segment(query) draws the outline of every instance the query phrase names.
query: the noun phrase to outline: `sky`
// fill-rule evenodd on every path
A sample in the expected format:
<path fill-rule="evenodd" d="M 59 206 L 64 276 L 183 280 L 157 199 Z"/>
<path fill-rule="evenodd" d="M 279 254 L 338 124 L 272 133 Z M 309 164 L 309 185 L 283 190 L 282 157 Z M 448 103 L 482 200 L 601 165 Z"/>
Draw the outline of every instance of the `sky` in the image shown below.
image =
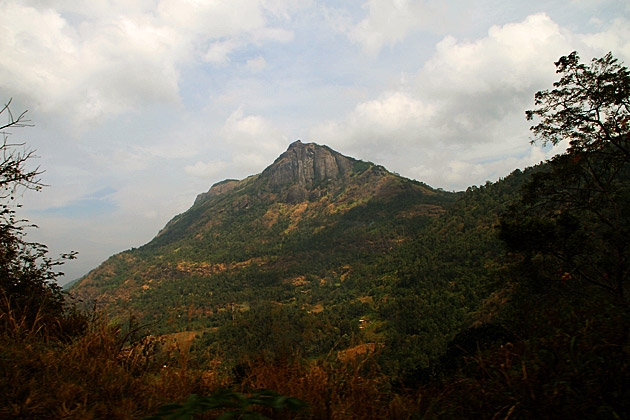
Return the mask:
<path fill-rule="evenodd" d="M 33 126 L 10 130 L 10 141 L 25 143 L 38 156 L 30 162 L 45 171 L 41 178 L 47 186 L 41 192 L 25 191 L 19 198 L 21 215 L 40 227 L 29 231 L 27 238 L 48 245 L 52 256 L 78 250 L 78 258 L 64 265 L 62 283 L 80 277 L 115 253 L 149 242 L 172 217 L 189 209 L 197 195 L 226 178 L 240 179 L 262 171 L 295 140 L 324 144 L 346 155 L 383 165 L 392 172 L 450 191 L 495 181 L 513 171 L 547 159 L 560 150 L 530 144 L 531 137 L 524 110 L 533 109 L 534 92 L 551 87 L 556 78 L 554 61 L 576 50 L 584 62 L 609 53 L 630 64 L 630 3 L 625 0 L 483 0 L 479 1 L 393 0 L 0 0 L 0 102 L 10 103 L 14 114 L 25 110 Z"/>

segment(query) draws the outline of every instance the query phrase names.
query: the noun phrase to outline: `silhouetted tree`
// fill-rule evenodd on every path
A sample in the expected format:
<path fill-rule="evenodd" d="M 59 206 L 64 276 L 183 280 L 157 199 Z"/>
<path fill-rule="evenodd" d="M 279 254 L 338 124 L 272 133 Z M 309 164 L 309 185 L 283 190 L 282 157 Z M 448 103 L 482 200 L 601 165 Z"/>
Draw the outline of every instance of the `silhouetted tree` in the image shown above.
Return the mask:
<path fill-rule="evenodd" d="M 33 151 L 26 148 L 23 143 L 13 143 L 9 141 L 10 129 L 28 126 L 29 121 L 25 119 L 26 111 L 14 116 L 10 108 L 11 100 L 0 109 L 0 117 L 7 117 L 7 122 L 0 125 L 0 134 L 2 138 L 0 149 L 2 156 L 0 162 L 0 321 L 0 328 L 7 327 L 7 322 L 20 323 L 26 326 L 37 324 L 59 327 L 59 320 L 64 314 L 66 297 L 55 279 L 64 273 L 55 272 L 55 268 L 66 260 L 74 257 L 74 253 L 65 254 L 58 259 L 52 259 L 47 256 L 47 247 L 43 244 L 28 242 L 25 238 L 25 228 L 30 226 L 27 221 L 17 218 L 16 209 L 20 207 L 16 202 L 16 196 L 25 190 L 40 190 L 43 185 L 39 177 L 42 172 L 38 167 L 31 169 L 27 167 L 27 163 L 33 156 Z"/>
<path fill-rule="evenodd" d="M 554 83 L 554 89 L 541 91 L 535 94 L 536 109 L 525 112 L 528 120 L 539 119 L 539 123 L 531 127 L 535 137 L 532 142 L 557 144 L 568 140 L 567 151 L 556 156 L 534 175 L 531 182 L 526 186 L 522 202 L 512 208 L 500 221 L 501 237 L 511 249 L 522 254 L 531 280 L 543 287 L 551 278 L 563 284 L 586 284 L 597 285 L 622 299 L 626 297 L 630 264 L 630 137 L 630 71 L 609 53 L 601 58 L 593 59 L 590 65 L 580 64 L 578 54 L 574 52 L 555 63 L 561 79 Z"/>

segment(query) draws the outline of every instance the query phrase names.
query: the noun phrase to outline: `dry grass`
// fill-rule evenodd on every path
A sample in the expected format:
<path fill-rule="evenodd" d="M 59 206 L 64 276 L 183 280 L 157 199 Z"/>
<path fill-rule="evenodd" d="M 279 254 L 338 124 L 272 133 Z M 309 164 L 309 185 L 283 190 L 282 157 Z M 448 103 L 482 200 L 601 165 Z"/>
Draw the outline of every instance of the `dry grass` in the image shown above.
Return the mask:
<path fill-rule="evenodd" d="M 102 317 L 90 320 L 81 332 L 63 339 L 49 333 L 40 316 L 29 322 L 16 316 L 16 312 L 4 306 L 0 320 L 0 419 L 138 419 L 155 413 L 158 407 L 167 403 L 184 401 L 191 394 L 209 395 L 218 389 L 230 387 L 240 392 L 255 389 L 268 389 L 304 400 L 311 407 L 307 413 L 266 413 L 277 418 L 300 418 L 341 420 L 382 418 L 387 419 L 410 419 L 419 411 L 418 397 L 396 394 L 390 388 L 391 378 L 380 373 L 372 353 L 360 354 L 355 357 L 342 359 L 333 356 L 315 361 L 300 360 L 277 362 L 249 362 L 245 370 L 247 374 L 236 381 L 224 373 L 220 362 L 216 361 L 202 369 L 194 366 L 187 352 L 169 345 L 165 340 L 144 338 L 129 342 L 128 335 Z"/>
<path fill-rule="evenodd" d="M 301 361 L 297 362 L 251 362 L 248 367 L 249 373 L 241 385 L 245 389 L 271 389 L 281 394 L 300 398 L 309 404 L 311 410 L 306 414 L 301 414 L 299 418 L 341 420 L 378 419 L 409 419 L 417 415 L 420 409 L 420 399 L 414 394 L 404 395 L 392 392 L 390 388 L 390 378 L 380 373 L 371 354 L 367 356 L 346 361 L 334 360 Z M 290 417 L 294 414 L 282 414 Z"/>
<path fill-rule="evenodd" d="M 158 342 L 139 341 L 125 344 L 120 329 L 102 319 L 92 320 L 87 329 L 72 339 L 60 340 L 47 334 L 43 325 L 36 320 L 28 325 L 21 319 L 12 319 L 13 313 L 9 311 L 2 311 L 3 330 L 0 337 L 0 419 L 136 419 L 153 413 L 158 406 L 169 402 L 183 399 L 192 393 L 208 393 L 224 384 L 224 376 L 211 374 L 191 368 L 185 355 L 162 350 Z"/>
<path fill-rule="evenodd" d="M 59 320 L 52 330 L 39 315 L 27 320 L 12 309 L 7 299 L 0 308 L 0 419 L 138 419 L 154 414 L 162 404 L 185 401 L 190 394 L 209 395 L 221 388 L 231 388 L 237 391 L 267 389 L 304 400 L 310 407 L 307 413 L 265 413 L 275 418 L 350 420 L 359 419 L 403 419 L 417 418 L 421 408 L 419 393 L 402 394 L 391 391 L 391 378 L 381 373 L 375 361 L 375 350 L 340 358 L 334 355 L 314 361 L 297 358 L 291 361 L 248 361 L 244 374 L 236 379 L 225 373 L 221 363 L 215 360 L 200 369 L 191 359 L 187 350 L 169 344 L 167 340 L 151 338 L 134 339 L 103 317 L 83 318 L 84 328 L 60 334 L 64 325 L 74 326 L 77 320 Z"/>

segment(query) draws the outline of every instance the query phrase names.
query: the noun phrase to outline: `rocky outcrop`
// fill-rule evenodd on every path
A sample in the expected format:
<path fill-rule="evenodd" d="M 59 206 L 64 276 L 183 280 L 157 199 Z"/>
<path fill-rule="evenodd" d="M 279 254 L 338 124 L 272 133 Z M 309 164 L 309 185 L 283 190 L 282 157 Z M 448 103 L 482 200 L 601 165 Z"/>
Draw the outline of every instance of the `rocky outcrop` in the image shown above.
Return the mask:
<path fill-rule="evenodd" d="M 290 145 L 286 152 L 279 156 L 273 164 L 263 171 L 262 176 L 272 188 L 296 185 L 306 190 L 312 189 L 315 185 L 328 180 L 338 180 L 351 170 L 356 160 L 345 156 L 325 146 L 318 145 L 314 143 L 303 143 L 299 140 Z"/>
<path fill-rule="evenodd" d="M 196 198 L 194 204 L 197 204 L 208 199 L 209 198 L 229 191 L 235 188 L 240 182 L 239 180 L 231 179 L 226 179 L 215 184 L 211 187 L 209 191 L 199 194 Z"/>

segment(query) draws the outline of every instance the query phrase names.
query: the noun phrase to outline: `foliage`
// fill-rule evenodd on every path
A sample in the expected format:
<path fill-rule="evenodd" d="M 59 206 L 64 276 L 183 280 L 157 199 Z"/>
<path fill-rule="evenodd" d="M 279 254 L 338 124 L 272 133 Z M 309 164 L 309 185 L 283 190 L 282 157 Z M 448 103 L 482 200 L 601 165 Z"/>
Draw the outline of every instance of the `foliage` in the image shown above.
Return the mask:
<path fill-rule="evenodd" d="M 628 164 L 630 80 L 628 70 L 609 54 L 587 66 L 579 63 L 577 54 L 573 53 L 555 63 L 561 76 L 553 91 L 543 91 L 536 94 L 537 110 L 527 112 L 528 118 L 541 117 L 541 122 L 531 128 L 538 140 L 555 144 L 565 139 L 569 141 L 568 149 L 538 169 L 525 186 L 522 198 L 501 217 L 499 231 L 510 251 L 505 272 L 511 289 L 510 302 L 501 310 L 500 319 L 517 337 L 500 347 L 480 352 L 470 359 L 461 373 L 461 380 L 450 384 L 458 406 L 450 405 L 447 417 L 462 414 L 462 406 L 474 413 L 487 413 L 524 418 L 628 418 L 630 410 L 627 384 L 630 370 L 627 360 L 629 323 L 627 299 L 630 221 L 630 169 Z"/>
<path fill-rule="evenodd" d="M 218 420 L 227 420 L 231 419 L 244 420 L 263 420 L 268 418 L 261 413 L 250 408 L 252 406 L 266 407 L 276 410 L 288 409 L 292 411 L 299 411 L 306 408 L 305 402 L 296 398 L 284 396 L 269 390 L 258 390 L 245 394 L 228 390 L 220 390 L 208 396 L 201 396 L 194 394 L 190 395 L 186 402 L 182 404 L 175 403 L 162 406 L 155 415 L 144 420 L 158 420 L 162 419 L 171 420 L 179 419 L 183 420 L 192 419 L 195 414 L 201 414 L 212 410 L 229 409 L 215 418 Z"/>
<path fill-rule="evenodd" d="M 7 116 L 7 122 L 0 126 L 0 134 L 2 135 L 0 167 L 0 327 L 8 331 L 17 331 L 12 323 L 17 323 L 31 332 L 46 329 L 53 329 L 59 335 L 72 333 L 74 329 L 81 329 L 83 324 L 77 312 L 66 306 L 66 297 L 54 279 L 63 274 L 54 270 L 67 259 L 74 258 L 74 253 L 65 254 L 58 259 L 53 259 L 47 256 L 47 247 L 43 244 L 28 242 L 25 237 L 26 221 L 17 218 L 16 209 L 21 206 L 14 204 L 15 198 L 25 190 L 40 190 L 43 185 L 39 177 L 41 173 L 40 168 L 30 169 L 27 164 L 34 156 L 32 151 L 25 148 L 22 143 L 10 143 L 8 130 L 27 126 L 26 111 L 15 117 L 11 111 L 10 100 L 0 111 L 0 116 Z"/>
<path fill-rule="evenodd" d="M 45 335 L 41 332 L 28 334 L 23 331 L 19 340 L 13 332 L 0 333 L 0 387 L 3 391 L 0 395 L 0 419 L 70 419 L 85 420 L 110 418 L 121 419 L 137 419 L 151 414 L 161 405 L 169 401 L 180 400 L 193 393 L 206 393 L 225 385 L 224 375 L 208 368 L 204 371 L 197 370 L 177 348 L 170 347 L 154 338 L 139 338 L 130 340 L 127 334 L 100 315 L 91 319 L 86 329 L 67 340 L 59 341 Z"/>
<path fill-rule="evenodd" d="M 405 419 L 418 418 L 424 402 L 420 394 L 413 392 L 394 392 L 390 386 L 391 378 L 382 373 L 376 360 L 377 352 L 347 354 L 349 357 L 342 358 L 333 355 L 315 360 L 281 361 L 270 361 L 252 360 L 248 362 L 246 376 L 241 380 L 244 387 L 273 389 L 282 394 L 290 394 L 306 402 L 310 408 L 303 416 L 310 419 L 334 419 L 343 420 L 377 418 L 381 419 Z"/>
<path fill-rule="evenodd" d="M 505 252 L 493 226 L 498 222 L 498 215 L 507 208 L 508 204 L 519 197 L 520 188 L 530 177 L 534 170 L 530 169 L 523 172 L 518 170 L 499 182 L 468 188 L 447 212 L 424 230 L 418 237 L 402 246 L 382 265 L 389 281 L 389 295 L 386 302 L 379 306 L 379 317 L 387 326 L 384 334 L 386 345 L 381 357 L 383 365 L 390 373 L 400 375 L 407 386 L 415 386 L 438 374 L 442 368 L 440 360 L 449 342 L 463 329 L 478 320 L 477 314 L 484 302 L 497 288 L 498 256 Z"/>
<path fill-rule="evenodd" d="M 536 116 L 542 120 L 531 128 L 538 140 L 547 143 L 557 144 L 568 140 L 570 148 L 567 153 L 594 152 L 601 152 L 609 148 L 610 157 L 627 161 L 630 156 L 627 141 L 628 132 L 630 128 L 630 73 L 627 68 L 609 53 L 600 59 L 593 59 L 590 66 L 580 63 L 577 52 L 573 52 L 567 56 L 562 56 L 556 64 L 557 73 L 562 75 L 560 80 L 554 83 L 554 89 L 536 92 L 535 103 L 538 108 L 526 112 L 527 120 L 533 120 Z"/>
<path fill-rule="evenodd" d="M 515 332 L 515 336 L 502 338 L 494 345 L 485 345 L 467 353 L 458 361 L 459 369 L 431 388 L 425 388 L 432 397 L 432 405 L 425 418 L 466 418 L 474 419 L 507 418 L 533 419 L 584 418 L 602 419 L 611 418 L 627 418 L 630 414 L 630 394 L 626 384 L 630 375 L 630 365 L 625 355 L 628 350 L 627 337 L 628 315 L 610 303 L 610 296 L 597 293 L 591 296 L 567 298 L 563 296 L 536 298 L 528 294 L 520 299 L 510 311 L 512 317 L 502 316 L 501 321 Z"/>
<path fill-rule="evenodd" d="M 575 286 L 586 283 L 597 285 L 622 299 L 626 298 L 630 267 L 630 245 L 627 239 L 630 233 L 630 72 L 610 54 L 594 60 L 590 66 L 580 64 L 578 55 L 574 52 L 556 62 L 557 72 L 562 75 L 553 90 L 537 92 L 536 99 L 537 109 L 527 112 L 528 119 L 540 117 L 540 123 L 531 127 L 537 140 L 558 144 L 563 138 L 570 142 L 566 152 L 553 158 L 544 170 L 534 176 L 526 188 L 522 201 L 503 217 L 500 224 L 501 236 L 511 249 L 521 255 L 533 283 L 557 285 L 566 283 Z"/>
<path fill-rule="evenodd" d="M 195 346 L 197 352 L 201 354 L 208 353 L 210 358 L 219 357 L 225 361 L 240 361 L 254 358 L 285 359 L 295 356 L 315 357 L 325 355 L 335 348 L 345 348 L 351 345 L 351 338 L 359 333 L 358 322 L 352 320 L 357 316 L 350 316 L 348 309 L 333 312 L 309 313 L 294 306 L 272 304 L 262 302 L 245 311 L 234 313 L 231 321 L 226 321 L 215 331 L 204 334 Z"/>

